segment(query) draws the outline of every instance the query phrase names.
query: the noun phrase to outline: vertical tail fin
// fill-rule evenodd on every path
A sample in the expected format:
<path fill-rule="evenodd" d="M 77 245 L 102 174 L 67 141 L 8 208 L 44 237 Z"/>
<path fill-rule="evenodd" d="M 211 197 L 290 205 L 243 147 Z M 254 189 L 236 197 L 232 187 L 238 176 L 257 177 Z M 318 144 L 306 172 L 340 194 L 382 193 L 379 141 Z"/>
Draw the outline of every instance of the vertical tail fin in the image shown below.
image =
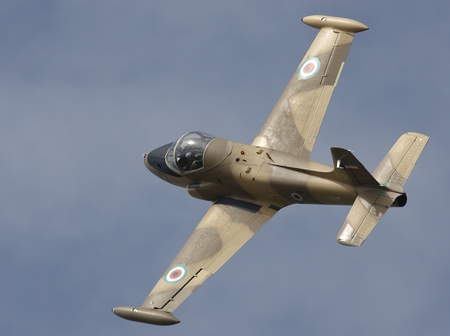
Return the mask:
<path fill-rule="evenodd" d="M 372 174 L 377 181 L 382 185 L 394 191 L 403 192 L 403 187 L 407 180 L 418 159 L 429 139 L 429 137 L 422 134 L 410 132 L 402 135 L 394 145 Z"/>

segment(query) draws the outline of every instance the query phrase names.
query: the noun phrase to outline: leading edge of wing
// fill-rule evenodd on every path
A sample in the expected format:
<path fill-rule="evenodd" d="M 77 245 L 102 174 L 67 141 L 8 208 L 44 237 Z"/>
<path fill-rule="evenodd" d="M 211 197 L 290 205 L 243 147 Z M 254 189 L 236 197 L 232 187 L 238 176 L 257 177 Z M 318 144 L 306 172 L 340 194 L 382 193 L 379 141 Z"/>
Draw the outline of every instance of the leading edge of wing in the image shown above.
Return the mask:
<path fill-rule="evenodd" d="M 229 198 L 224 198 L 216 201 L 207 212 L 187 241 L 143 303 L 141 308 L 158 310 L 171 313 L 212 274 L 213 274 L 222 266 L 277 212 L 278 208 L 270 206 L 264 206 Z"/>
<path fill-rule="evenodd" d="M 368 29 L 368 27 L 357 21 L 349 19 L 327 16 L 316 15 L 303 18 L 303 22 L 320 30 L 300 64 L 293 75 L 252 145 L 275 149 L 308 159 L 312 150 L 334 89 L 337 84 L 353 40 L 354 33 Z"/>

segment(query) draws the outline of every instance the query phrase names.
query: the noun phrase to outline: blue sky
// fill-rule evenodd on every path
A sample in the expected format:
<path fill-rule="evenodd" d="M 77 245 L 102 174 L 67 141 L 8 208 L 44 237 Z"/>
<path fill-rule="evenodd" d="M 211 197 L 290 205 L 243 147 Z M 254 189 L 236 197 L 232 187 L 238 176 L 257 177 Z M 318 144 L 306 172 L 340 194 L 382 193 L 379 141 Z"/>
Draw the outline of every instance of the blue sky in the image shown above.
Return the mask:
<path fill-rule="evenodd" d="M 1 330 L 4 335 L 113 335 L 134 334 L 184 335 L 273 334 L 338 335 L 441 335 L 450 333 L 449 310 L 450 257 L 447 206 L 449 126 L 449 62 L 448 15 L 450 4 L 434 0 L 425 2 L 389 1 L 229 1 L 223 2 L 189 1 L 34 1 L 8 0 L 0 2 L 0 208 Z M 302 16 L 324 14 L 354 18 L 371 27 L 369 31 L 357 34 L 319 136 L 311 159 L 331 165 L 330 146 L 349 148 L 372 171 L 401 134 L 412 130 L 432 137 L 405 187 L 409 198 L 406 208 L 390 210 L 360 249 L 338 245 L 335 240 L 349 207 L 295 206 L 280 211 L 253 239 L 174 313 L 183 323 L 166 328 L 124 321 L 111 313 L 112 306 L 140 305 L 210 205 L 190 197 L 184 190 L 164 183 L 145 169 L 141 154 L 174 140 L 187 131 L 198 130 L 250 144 L 318 31 L 301 23 Z"/>

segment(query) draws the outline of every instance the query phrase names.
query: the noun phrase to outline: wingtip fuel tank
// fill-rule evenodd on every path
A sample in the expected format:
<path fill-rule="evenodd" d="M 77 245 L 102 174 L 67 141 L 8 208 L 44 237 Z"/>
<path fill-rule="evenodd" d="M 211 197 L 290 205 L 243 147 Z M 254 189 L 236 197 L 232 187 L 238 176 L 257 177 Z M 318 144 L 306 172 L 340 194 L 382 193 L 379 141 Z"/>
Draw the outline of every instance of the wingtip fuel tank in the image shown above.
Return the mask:
<path fill-rule="evenodd" d="M 133 321 L 157 325 L 171 325 L 176 324 L 181 322 L 170 313 L 160 310 L 143 308 L 139 308 L 128 306 L 120 306 L 112 309 L 113 313 L 125 319 Z"/>
<path fill-rule="evenodd" d="M 310 15 L 312 16 L 307 16 L 302 19 L 302 22 L 312 27 L 319 29 L 327 27 L 333 28 L 347 32 L 354 33 L 361 32 L 369 29 L 369 27 L 362 23 L 358 21 L 351 19 L 331 16 L 321 15 Z"/>

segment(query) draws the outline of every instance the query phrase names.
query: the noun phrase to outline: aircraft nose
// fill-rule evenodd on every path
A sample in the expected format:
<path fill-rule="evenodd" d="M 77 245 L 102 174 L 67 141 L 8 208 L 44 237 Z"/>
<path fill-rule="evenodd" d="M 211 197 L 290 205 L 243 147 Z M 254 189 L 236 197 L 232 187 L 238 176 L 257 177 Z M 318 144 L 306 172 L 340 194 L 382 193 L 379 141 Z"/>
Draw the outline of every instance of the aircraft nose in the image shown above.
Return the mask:
<path fill-rule="evenodd" d="M 147 168 L 152 172 L 158 175 L 165 174 L 175 176 L 180 176 L 174 173 L 174 171 L 170 169 L 167 165 L 165 161 L 165 156 L 168 150 L 172 145 L 174 143 L 169 143 L 154 150 L 144 155 L 144 162 Z"/>
<path fill-rule="evenodd" d="M 163 167 L 165 166 L 165 162 L 164 158 L 167 151 L 171 144 L 169 144 L 160 147 L 146 154 L 144 154 L 146 163 L 154 169 L 160 171 L 162 171 Z"/>

